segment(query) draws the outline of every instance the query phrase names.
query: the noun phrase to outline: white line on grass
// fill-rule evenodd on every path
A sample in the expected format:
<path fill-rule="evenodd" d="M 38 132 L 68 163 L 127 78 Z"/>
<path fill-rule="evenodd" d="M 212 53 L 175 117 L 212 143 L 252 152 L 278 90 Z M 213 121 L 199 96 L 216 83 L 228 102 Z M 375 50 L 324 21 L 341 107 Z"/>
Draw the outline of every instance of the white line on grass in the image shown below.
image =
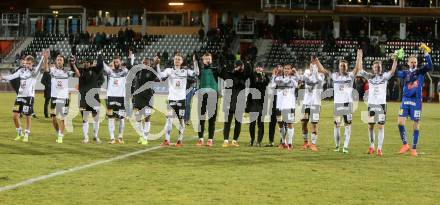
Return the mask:
<path fill-rule="evenodd" d="M 20 187 L 30 185 L 37 182 L 49 179 L 55 177 L 79 171 L 97 166 L 115 161 L 142 154 L 148 152 L 156 150 L 161 148 L 161 146 L 155 146 L 157 147 L 153 147 L 141 150 L 136 151 L 118 156 L 109 159 L 97 161 L 92 163 L 79 166 L 55 172 L 49 174 L 36 177 L 17 183 L 17 184 L 0 187 L 0 192 L 7 191 L 12 189 L 16 189 Z M 224 130 L 222 129 L 218 129 L 214 131 L 217 132 Z M 193 139 L 198 137 L 194 136 L 190 138 Z"/>

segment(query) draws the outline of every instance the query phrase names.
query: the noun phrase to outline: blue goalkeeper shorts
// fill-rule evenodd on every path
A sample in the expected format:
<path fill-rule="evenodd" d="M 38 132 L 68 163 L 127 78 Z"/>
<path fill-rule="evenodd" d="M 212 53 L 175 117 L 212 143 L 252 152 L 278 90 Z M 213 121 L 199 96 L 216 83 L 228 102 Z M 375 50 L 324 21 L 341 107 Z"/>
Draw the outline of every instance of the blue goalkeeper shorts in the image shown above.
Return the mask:
<path fill-rule="evenodd" d="M 422 100 L 417 98 L 405 98 L 405 96 L 402 100 L 402 101 L 399 113 L 399 117 L 406 117 L 404 118 L 410 117 L 411 120 L 415 121 L 419 121 L 421 117 L 422 104 Z"/>

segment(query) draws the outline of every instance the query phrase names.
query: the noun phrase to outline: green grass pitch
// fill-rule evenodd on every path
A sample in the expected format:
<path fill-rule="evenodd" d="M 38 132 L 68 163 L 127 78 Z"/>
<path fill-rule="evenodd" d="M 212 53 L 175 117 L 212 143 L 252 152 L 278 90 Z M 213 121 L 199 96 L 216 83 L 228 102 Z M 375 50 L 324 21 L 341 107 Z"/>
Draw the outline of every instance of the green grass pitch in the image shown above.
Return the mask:
<path fill-rule="evenodd" d="M 440 204 L 440 104 L 423 104 L 421 134 L 418 147 L 419 154 L 418 158 L 396 154 L 401 145 L 396 123 L 399 103 L 389 103 L 385 134 L 384 157 L 365 155 L 368 147 L 367 125 L 361 122 L 361 111 L 367 108 L 362 102 L 355 114 L 349 154 L 335 153 L 333 139 L 332 102 L 325 102 L 321 117 L 318 144 L 320 152 L 300 151 L 299 146 L 303 143 L 299 123 L 295 123 L 295 148 L 291 152 L 274 148 L 258 148 L 246 146 L 249 139 L 248 124 L 243 125 L 240 138 L 241 148 L 222 148 L 221 143 L 223 138 L 221 130 L 216 131 L 215 148 L 199 148 L 194 146 L 196 133 L 189 126 L 185 133 L 184 147 L 179 149 L 173 147 L 156 149 L 137 155 L 64 174 L 14 189 L 0 192 L 0 204 L 201 204 L 424 204 Z M 157 146 L 163 138 L 151 142 L 147 147 L 136 144 L 137 136 L 131 126 L 127 123 L 125 145 L 110 145 L 106 143 L 108 139 L 108 130 L 106 120 L 101 125 L 100 136 L 104 143 L 99 145 L 91 144 L 81 145 L 82 133 L 80 117 L 75 118 L 73 125 L 74 133 L 66 133 L 64 145 L 55 144 L 55 134 L 49 120 L 42 118 L 43 98 L 41 94 L 37 94 L 35 109 L 40 119 L 33 120 L 30 143 L 14 142 L 15 131 L 11 118 L 11 110 L 15 97 L 14 93 L 1 93 L 0 101 L 0 187 L 17 184 L 23 181 L 63 170 L 89 164 Z M 152 121 L 152 133 L 162 129 L 164 124 L 164 116 L 156 112 Z M 411 124 L 407 124 L 407 131 L 411 142 L 412 128 Z M 268 126 L 266 126 L 264 142 L 266 143 Z M 219 122 L 216 128 L 220 130 L 224 126 Z"/>

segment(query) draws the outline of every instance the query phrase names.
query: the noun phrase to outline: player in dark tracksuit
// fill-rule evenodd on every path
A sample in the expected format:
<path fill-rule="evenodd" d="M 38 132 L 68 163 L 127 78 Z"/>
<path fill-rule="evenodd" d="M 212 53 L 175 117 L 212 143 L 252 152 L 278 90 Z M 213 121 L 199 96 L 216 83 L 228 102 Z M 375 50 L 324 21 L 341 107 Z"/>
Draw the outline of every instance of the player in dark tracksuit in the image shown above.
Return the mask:
<path fill-rule="evenodd" d="M 44 114 L 45 118 L 49 118 L 49 107 L 51 96 L 51 77 L 49 73 L 45 72 L 44 72 L 41 79 L 41 83 L 43 84 L 45 88 L 44 89 L 44 99 L 45 97 L 44 106 Z"/>
<path fill-rule="evenodd" d="M 152 66 L 155 66 L 160 70 L 158 67 L 160 63 L 160 59 L 156 57 L 154 60 L 147 57 L 143 59 L 143 64 L 134 66 L 133 69 L 137 69 L 140 66 L 141 70 L 137 71 L 136 76 L 134 82 L 134 89 L 133 104 L 134 112 L 136 120 L 136 127 L 137 131 L 141 133 L 141 137 L 138 139 L 138 144 L 148 145 L 148 137 L 150 130 L 150 120 L 151 112 L 153 108 L 153 99 L 154 91 L 150 84 L 145 90 L 141 90 L 143 85 L 144 87 L 149 83 L 156 81 L 157 77 L 153 70 Z M 144 120 L 144 126 L 142 126 L 142 120 Z"/>
<path fill-rule="evenodd" d="M 223 133 L 224 137 L 223 147 L 229 147 L 229 135 L 232 119 L 235 118 L 235 122 L 234 135 L 231 145 L 238 147 L 239 145 L 237 141 L 239 137 L 241 130 L 241 124 L 242 118 L 244 113 L 241 113 L 239 109 L 243 106 L 243 112 L 244 112 L 246 98 L 244 95 L 241 99 L 239 95 L 246 87 L 246 80 L 248 80 L 251 73 L 251 64 L 247 62 L 245 66 L 242 61 L 235 62 L 234 70 L 227 72 L 225 76 L 225 100 L 223 110 L 225 113 L 225 120 Z M 232 80 L 232 84 L 231 88 L 228 88 L 228 81 Z M 228 103 L 228 92 L 231 92 L 230 100 Z"/>
<path fill-rule="evenodd" d="M 206 145 L 212 147 L 215 129 L 215 124 L 217 116 L 218 102 L 217 96 L 219 90 L 218 85 L 218 78 L 223 78 L 223 69 L 220 67 L 212 67 L 212 55 L 209 53 L 207 53 L 202 56 L 203 64 L 200 70 L 199 79 L 199 90 L 195 93 L 197 93 L 198 101 L 200 108 L 198 115 L 199 119 L 199 129 L 198 136 L 199 138 L 196 146 L 204 146 L 204 132 L 205 128 L 206 116 L 208 119 L 208 141 Z M 215 95 L 215 97 L 207 97 L 211 94 Z M 212 107 L 209 106 L 212 105 Z"/>
<path fill-rule="evenodd" d="M 260 93 L 260 97 L 248 95 L 247 102 L 247 110 L 250 114 L 250 121 L 249 130 L 251 139 L 250 142 L 250 146 L 254 146 L 255 139 L 255 128 L 258 124 L 258 136 L 256 146 L 260 148 L 264 133 L 264 106 L 266 89 L 270 81 L 269 77 L 264 73 L 264 69 L 262 64 L 258 64 L 255 69 L 252 73 L 250 77 L 250 89 L 257 89 Z M 256 98 L 258 99 L 253 99 L 253 97 Z M 257 114 L 255 115 L 251 113 Z"/>
<path fill-rule="evenodd" d="M 98 136 L 99 130 L 99 118 L 98 114 L 100 106 L 99 91 L 98 89 L 100 88 L 103 82 L 103 70 L 102 55 L 98 55 L 97 65 L 92 65 L 92 62 L 90 60 L 86 60 L 83 62 L 82 69 L 80 69 L 79 85 L 80 99 L 80 108 L 81 114 L 83 118 L 83 137 L 84 135 L 83 143 L 89 143 L 88 131 L 89 125 L 88 118 L 91 113 L 93 117 L 93 127 L 94 141 L 97 143 L 101 143 Z M 87 99 L 87 92 L 92 92 L 89 94 L 93 94 L 93 99 Z M 98 90 L 91 90 L 96 89 Z"/>

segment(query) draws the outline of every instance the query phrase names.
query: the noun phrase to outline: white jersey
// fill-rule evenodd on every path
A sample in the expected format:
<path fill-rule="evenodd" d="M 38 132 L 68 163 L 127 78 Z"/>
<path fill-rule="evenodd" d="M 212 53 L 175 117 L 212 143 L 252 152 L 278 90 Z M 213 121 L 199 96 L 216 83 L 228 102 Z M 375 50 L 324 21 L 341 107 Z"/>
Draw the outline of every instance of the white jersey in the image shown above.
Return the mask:
<path fill-rule="evenodd" d="M 107 97 L 125 97 L 126 95 L 125 87 L 126 83 L 126 78 L 128 74 L 128 69 L 124 67 L 120 67 L 119 69 L 114 69 L 110 68 L 107 64 L 104 63 L 104 71 L 108 77 L 107 81 Z"/>
<path fill-rule="evenodd" d="M 368 104 L 372 104 L 377 105 L 386 104 L 387 85 L 388 81 L 392 76 L 390 72 L 386 72 L 382 74 L 378 75 L 377 75 L 361 70 L 359 74 L 361 76 L 368 80 L 369 89 L 368 94 Z"/>
<path fill-rule="evenodd" d="M 277 97 L 276 108 L 280 110 L 295 109 L 296 100 L 295 91 L 296 87 L 298 86 L 297 77 L 295 76 L 278 76 L 273 79 L 273 80 L 277 87 L 276 86 L 277 93 Z"/>
<path fill-rule="evenodd" d="M 341 75 L 337 72 L 333 73 L 332 73 L 331 77 L 333 81 L 334 95 L 334 103 L 351 103 L 353 102 L 353 98 L 352 94 L 353 90 L 353 85 L 355 77 L 353 73 L 354 72 L 348 72 L 347 75 Z"/>
<path fill-rule="evenodd" d="M 301 80 L 304 81 L 305 87 L 304 97 L 303 104 L 311 106 L 312 105 L 321 105 L 321 93 L 323 92 L 323 88 L 325 81 L 325 76 L 323 73 L 319 73 L 317 70 L 313 70 L 308 74 L 301 76 Z"/>
<path fill-rule="evenodd" d="M 75 76 L 73 75 L 76 74 L 72 71 L 68 71 L 64 69 L 58 69 L 54 66 L 53 66 L 49 68 L 49 73 L 51 76 L 51 97 L 55 98 L 64 99 L 68 99 L 69 97 L 69 92 L 68 81 L 69 77 Z"/>
<path fill-rule="evenodd" d="M 181 100 L 185 100 L 186 98 L 186 89 L 187 81 L 188 77 L 193 77 L 199 74 L 198 73 L 198 72 L 192 70 L 186 69 L 182 69 L 166 68 L 164 71 L 159 73 L 159 77 L 162 79 L 168 79 L 168 89 L 169 93 L 168 96 L 168 100 L 178 101 Z"/>
<path fill-rule="evenodd" d="M 20 86 L 18 92 L 17 97 L 34 97 L 35 95 L 35 89 L 36 79 L 40 71 L 40 68 L 43 61 L 42 57 L 38 65 L 31 70 L 32 69 L 24 68 L 19 68 L 14 74 L 7 76 L 3 78 L 9 81 L 18 78 L 20 78 Z"/>

